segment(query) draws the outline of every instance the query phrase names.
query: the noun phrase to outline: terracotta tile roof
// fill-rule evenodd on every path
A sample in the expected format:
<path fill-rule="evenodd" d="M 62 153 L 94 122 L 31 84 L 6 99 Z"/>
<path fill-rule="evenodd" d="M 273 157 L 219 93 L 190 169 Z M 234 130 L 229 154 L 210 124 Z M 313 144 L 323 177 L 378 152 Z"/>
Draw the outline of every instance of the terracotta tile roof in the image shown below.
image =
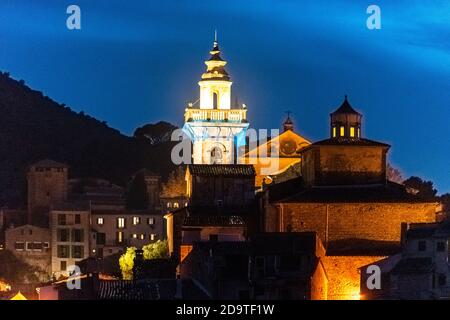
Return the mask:
<path fill-rule="evenodd" d="M 372 140 L 361 138 L 342 137 L 339 137 L 335 138 L 330 138 L 315 142 L 312 144 L 300 150 L 299 153 L 312 147 L 312 146 L 321 145 L 334 145 L 357 146 L 370 146 L 391 147 L 389 146 L 391 145 L 380 142 Z"/>
<path fill-rule="evenodd" d="M 252 176 L 252 177 L 256 175 L 255 169 L 254 169 L 253 165 L 244 165 L 240 164 L 224 165 L 220 164 L 208 165 L 193 164 L 188 166 L 188 170 L 192 175 L 209 176 Z"/>
<path fill-rule="evenodd" d="M 340 114 L 338 113 L 345 114 L 353 114 L 360 115 L 360 113 L 353 109 L 353 108 L 348 101 L 348 99 L 346 95 L 344 101 L 339 108 L 332 113 L 333 114 Z"/>
<path fill-rule="evenodd" d="M 379 184 L 371 185 L 345 186 L 315 187 L 306 187 L 302 186 L 301 178 L 292 182 L 288 181 L 273 186 L 269 188 L 269 196 L 271 202 L 284 203 L 335 203 L 384 202 L 426 203 L 432 203 L 436 202 L 435 200 L 425 199 L 407 192 L 404 186 L 388 181 L 386 185 Z M 286 192 L 285 184 L 288 185 L 293 184 Z M 272 194 L 272 187 L 274 192 Z"/>

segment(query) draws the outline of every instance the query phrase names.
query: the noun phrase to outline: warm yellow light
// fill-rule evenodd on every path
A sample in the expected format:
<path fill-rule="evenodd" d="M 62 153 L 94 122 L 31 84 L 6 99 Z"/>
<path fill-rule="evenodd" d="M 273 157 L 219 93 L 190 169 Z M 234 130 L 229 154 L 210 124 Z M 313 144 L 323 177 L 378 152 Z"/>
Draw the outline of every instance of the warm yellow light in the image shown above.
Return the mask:
<path fill-rule="evenodd" d="M 350 127 L 350 137 L 355 137 L 355 128 L 354 127 Z"/>
<path fill-rule="evenodd" d="M 333 127 L 333 137 L 336 137 L 336 127 Z"/>
<path fill-rule="evenodd" d="M 341 126 L 340 129 L 340 136 L 343 137 L 344 136 L 345 130 L 344 126 Z"/>
<path fill-rule="evenodd" d="M 15 296 L 10 299 L 11 300 L 27 300 L 25 296 L 19 291 Z"/>

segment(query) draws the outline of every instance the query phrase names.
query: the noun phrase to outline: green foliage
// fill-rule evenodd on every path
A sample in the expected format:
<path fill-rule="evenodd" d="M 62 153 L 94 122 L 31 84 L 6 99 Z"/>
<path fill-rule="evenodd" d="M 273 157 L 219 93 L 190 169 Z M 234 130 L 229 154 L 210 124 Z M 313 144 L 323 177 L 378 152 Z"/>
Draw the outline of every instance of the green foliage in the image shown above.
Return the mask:
<path fill-rule="evenodd" d="M 159 240 L 153 243 L 143 246 L 143 256 L 144 260 L 159 259 L 169 258 L 168 245 L 166 240 Z M 134 261 L 136 254 L 136 247 L 129 247 L 123 255 L 119 258 L 119 262 L 120 268 L 122 272 L 122 278 L 125 280 L 133 280 L 133 271 Z"/>
<path fill-rule="evenodd" d="M 123 255 L 119 258 L 119 262 L 120 268 L 122 272 L 122 278 L 125 280 L 132 280 L 133 276 L 133 272 L 134 260 L 136 253 L 135 254 L 136 248 L 134 247 L 129 247 Z"/>
<path fill-rule="evenodd" d="M 161 240 L 156 241 L 158 242 L 153 243 L 143 246 L 143 256 L 145 260 L 156 259 L 167 258 L 169 257 L 168 250 L 168 245 L 166 240 L 161 241 Z"/>

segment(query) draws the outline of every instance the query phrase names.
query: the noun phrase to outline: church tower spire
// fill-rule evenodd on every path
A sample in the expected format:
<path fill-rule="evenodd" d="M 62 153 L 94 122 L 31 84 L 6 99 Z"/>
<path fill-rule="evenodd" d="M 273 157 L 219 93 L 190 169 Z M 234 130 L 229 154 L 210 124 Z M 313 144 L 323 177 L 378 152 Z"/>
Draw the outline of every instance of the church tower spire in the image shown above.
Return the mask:
<path fill-rule="evenodd" d="M 231 109 L 231 87 L 232 83 L 229 75 L 225 68 L 226 63 L 228 62 L 221 58 L 221 53 L 217 39 L 217 32 L 216 30 L 212 49 L 210 52 L 210 58 L 204 62 L 207 67 L 206 71 L 202 74 L 201 79 L 198 83 L 200 87 L 200 109 Z"/>
<path fill-rule="evenodd" d="M 213 46 L 211 50 L 209 59 L 205 61 L 206 67 L 206 71 L 202 74 L 201 79 L 198 83 L 200 88 L 200 94 L 199 105 L 189 104 L 185 111 L 185 123 L 183 127 L 184 132 L 188 135 L 193 143 L 192 159 L 194 164 L 230 164 L 235 163 L 238 151 L 246 144 L 246 131 L 249 126 L 247 119 L 247 108 L 243 104 L 241 109 L 237 106 L 231 106 L 231 88 L 232 82 L 228 73 L 225 68 L 227 62 L 222 58 L 217 37 L 217 32 L 215 32 Z"/>

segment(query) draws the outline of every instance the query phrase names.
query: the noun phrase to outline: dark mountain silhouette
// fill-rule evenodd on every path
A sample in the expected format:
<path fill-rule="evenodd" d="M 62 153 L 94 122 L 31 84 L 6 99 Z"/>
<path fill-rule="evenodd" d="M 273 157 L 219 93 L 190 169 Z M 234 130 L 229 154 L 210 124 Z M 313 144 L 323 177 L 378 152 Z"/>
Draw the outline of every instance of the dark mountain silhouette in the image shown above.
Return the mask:
<path fill-rule="evenodd" d="M 26 188 L 26 167 L 36 161 L 47 158 L 66 163 L 71 166 L 70 177 L 95 177 L 107 179 L 121 186 L 125 186 L 130 176 L 141 168 L 146 168 L 159 173 L 165 178 L 174 168 L 170 158 L 170 152 L 174 142 L 159 139 L 168 133 L 166 132 L 151 131 L 158 137 L 152 140 L 147 132 L 147 139 L 140 139 L 123 135 L 117 129 L 109 128 L 107 124 L 81 112 L 77 114 L 68 107 L 52 100 L 41 92 L 33 90 L 26 86 L 23 80 L 17 81 L 9 77 L 9 73 L 0 73 L 0 207 L 4 205 L 16 206 L 24 203 Z M 167 124 L 159 127 L 170 130 L 175 127 Z M 158 139 L 162 141 L 154 143 Z"/>
<path fill-rule="evenodd" d="M 162 121 L 155 124 L 148 124 L 143 126 L 136 129 L 134 133 L 134 137 L 138 139 L 147 139 L 150 144 L 155 145 L 167 142 L 171 140 L 171 134 L 177 127 L 169 123 Z"/>

